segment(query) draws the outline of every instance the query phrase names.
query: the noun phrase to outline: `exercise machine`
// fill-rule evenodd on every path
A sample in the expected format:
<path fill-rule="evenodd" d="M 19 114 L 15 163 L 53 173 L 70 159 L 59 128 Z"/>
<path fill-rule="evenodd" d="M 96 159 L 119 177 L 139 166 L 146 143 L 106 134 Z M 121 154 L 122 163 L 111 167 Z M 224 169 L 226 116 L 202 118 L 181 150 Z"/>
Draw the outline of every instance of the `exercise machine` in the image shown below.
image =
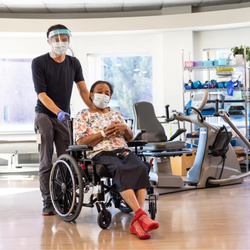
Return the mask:
<path fill-rule="evenodd" d="M 200 129 L 199 141 L 196 156 L 192 168 L 188 171 L 186 180 L 183 180 L 181 176 L 174 176 L 174 184 L 172 176 L 170 160 L 168 155 L 164 154 L 164 151 L 152 152 L 146 150 L 142 153 L 148 157 L 153 157 L 153 170 L 150 175 L 151 179 L 155 185 L 159 194 L 187 190 L 195 188 L 205 188 L 233 184 L 238 184 L 243 182 L 243 178 L 250 174 L 250 172 L 242 174 L 237 157 L 230 143 L 232 137 L 232 133 L 227 131 L 226 127 L 218 127 L 205 121 L 204 117 L 202 116 L 201 111 L 206 105 L 208 97 L 208 90 L 199 90 L 193 95 L 192 106 L 187 109 L 188 116 L 176 111 L 169 118 L 169 105 L 166 106 L 166 114 L 168 123 L 176 120 L 180 122 L 189 122 L 197 125 Z M 226 112 L 218 112 L 218 102 L 217 100 L 215 116 L 218 116 L 222 117 L 243 141 L 250 150 L 250 145 L 248 141 L 233 124 Z M 163 177 L 164 181 L 158 182 L 162 179 Z"/>

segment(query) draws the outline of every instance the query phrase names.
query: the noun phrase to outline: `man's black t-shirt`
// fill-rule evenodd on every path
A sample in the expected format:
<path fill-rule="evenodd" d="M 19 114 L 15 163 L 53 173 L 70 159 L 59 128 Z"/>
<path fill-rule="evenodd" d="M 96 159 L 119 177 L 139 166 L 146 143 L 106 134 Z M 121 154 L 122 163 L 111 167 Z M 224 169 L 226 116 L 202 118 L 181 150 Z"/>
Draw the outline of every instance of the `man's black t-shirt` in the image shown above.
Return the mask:
<path fill-rule="evenodd" d="M 60 109 L 66 112 L 70 113 L 70 100 L 73 86 L 73 82 L 77 83 L 80 81 L 84 81 L 82 70 L 79 60 L 77 58 L 66 55 L 65 60 L 61 63 L 57 63 L 50 57 L 49 53 L 46 54 L 33 59 L 32 64 L 32 74 L 35 90 L 37 94 L 45 92 Z M 38 98 L 36 107 L 35 108 L 35 112 L 40 113 L 44 113 L 52 117 L 57 117 L 54 113 L 47 109 Z"/>

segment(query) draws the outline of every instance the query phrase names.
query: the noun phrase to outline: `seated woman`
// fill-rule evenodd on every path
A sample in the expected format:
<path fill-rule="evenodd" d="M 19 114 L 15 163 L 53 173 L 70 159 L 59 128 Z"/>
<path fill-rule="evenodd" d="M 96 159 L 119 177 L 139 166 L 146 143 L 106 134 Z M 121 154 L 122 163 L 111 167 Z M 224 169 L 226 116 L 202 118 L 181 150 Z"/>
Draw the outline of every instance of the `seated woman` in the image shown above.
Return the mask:
<path fill-rule="evenodd" d="M 134 211 L 135 215 L 131 223 L 130 232 L 137 235 L 140 239 L 146 239 L 150 238 L 149 231 L 159 228 L 159 223 L 150 219 L 143 209 L 146 193 L 146 188 L 150 186 L 148 174 L 148 167 L 140 158 L 135 155 L 127 145 L 126 141 L 133 141 L 134 136 L 132 131 L 126 124 L 124 119 L 118 111 L 112 110 L 107 106 L 113 93 L 113 86 L 109 83 L 105 81 L 97 81 L 92 86 L 90 90 L 90 99 L 93 105 L 88 109 L 84 109 L 78 113 L 74 121 L 74 133 L 77 144 L 85 144 L 93 146 L 93 151 L 87 152 L 88 157 L 92 158 L 95 163 L 103 164 L 111 174 L 116 186 L 117 190 L 125 201 L 130 207 Z"/>

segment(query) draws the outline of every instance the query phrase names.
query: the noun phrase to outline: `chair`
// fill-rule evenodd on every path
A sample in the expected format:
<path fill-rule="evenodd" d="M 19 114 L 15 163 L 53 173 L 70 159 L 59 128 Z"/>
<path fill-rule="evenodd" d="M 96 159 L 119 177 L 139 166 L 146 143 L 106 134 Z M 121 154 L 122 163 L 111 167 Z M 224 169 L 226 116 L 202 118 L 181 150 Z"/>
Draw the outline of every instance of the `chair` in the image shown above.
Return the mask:
<path fill-rule="evenodd" d="M 173 174 L 171 168 L 170 157 L 180 156 L 185 153 L 189 153 L 193 151 L 187 150 L 187 144 L 183 141 L 174 141 L 177 137 L 186 131 L 185 129 L 178 129 L 174 135 L 168 140 L 163 127 L 157 118 L 152 104 L 148 102 L 138 102 L 133 105 L 133 127 L 134 133 L 140 130 L 145 130 L 146 132 L 141 135 L 138 139 L 145 140 L 149 143 L 143 146 L 142 152 L 144 156 L 153 157 L 153 167 L 154 171 L 150 173 L 150 180 L 154 181 L 157 187 L 183 187 L 184 183 L 181 177 Z"/>
<path fill-rule="evenodd" d="M 92 207 L 96 206 L 98 212 L 97 223 L 103 229 L 108 228 L 111 222 L 111 214 L 107 208 L 112 206 L 112 204 L 121 211 L 127 213 L 131 212 L 132 210 L 122 198 L 115 188 L 115 184 L 112 180 L 111 175 L 103 165 L 99 164 L 94 164 L 92 160 L 86 157 L 86 152 L 93 149 L 93 147 L 88 145 L 74 145 L 73 140 L 72 120 L 68 118 L 68 125 L 70 144 L 66 154 L 61 155 L 52 167 L 50 178 L 50 193 L 53 205 L 59 216 L 65 221 L 75 221 L 79 215 L 83 206 L 86 207 Z M 155 218 L 156 208 L 156 198 L 153 193 L 153 189 L 149 187 L 148 191 L 149 199 L 149 212 L 153 220 Z M 128 146 L 135 147 L 137 152 L 137 147 L 145 145 L 145 141 L 133 142 Z M 88 203 L 84 203 L 84 194 L 91 192 Z"/>

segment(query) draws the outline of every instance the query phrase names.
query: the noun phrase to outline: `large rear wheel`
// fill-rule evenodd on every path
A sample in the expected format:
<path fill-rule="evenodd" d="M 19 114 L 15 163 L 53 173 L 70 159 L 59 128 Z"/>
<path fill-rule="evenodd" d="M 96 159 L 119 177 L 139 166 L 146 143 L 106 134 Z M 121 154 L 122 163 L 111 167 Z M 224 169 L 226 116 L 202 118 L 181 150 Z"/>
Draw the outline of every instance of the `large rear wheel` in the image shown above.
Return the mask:
<path fill-rule="evenodd" d="M 51 171 L 50 180 L 50 193 L 53 205 L 56 211 L 61 218 L 66 221 L 74 221 L 79 215 L 81 211 L 83 203 L 83 182 L 81 173 L 78 165 L 75 159 L 71 156 L 67 154 L 62 154 L 57 160 L 53 166 Z"/>

